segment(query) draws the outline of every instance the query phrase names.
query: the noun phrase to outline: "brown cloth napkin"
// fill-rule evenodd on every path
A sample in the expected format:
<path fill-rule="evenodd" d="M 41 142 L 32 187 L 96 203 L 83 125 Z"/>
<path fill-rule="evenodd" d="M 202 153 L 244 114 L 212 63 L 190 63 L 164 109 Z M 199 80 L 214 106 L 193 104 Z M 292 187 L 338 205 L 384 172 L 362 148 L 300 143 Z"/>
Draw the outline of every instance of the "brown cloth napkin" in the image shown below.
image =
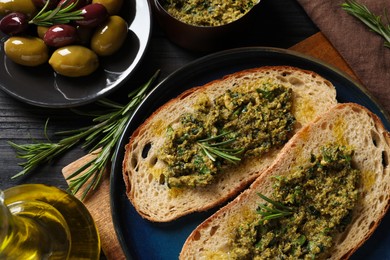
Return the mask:
<path fill-rule="evenodd" d="M 382 37 L 369 30 L 367 26 L 354 17 L 346 13 L 340 6 L 345 0 L 297 0 L 305 10 L 307 14 L 334 46 L 360 79 L 363 84 L 379 103 L 383 106 L 387 113 L 390 113 L 390 48 L 383 47 L 384 41 Z M 384 16 L 384 9 L 390 10 L 390 0 L 357 0 L 357 2 L 366 5 L 368 9 L 377 15 Z M 386 22 L 383 16 L 382 21 Z"/>

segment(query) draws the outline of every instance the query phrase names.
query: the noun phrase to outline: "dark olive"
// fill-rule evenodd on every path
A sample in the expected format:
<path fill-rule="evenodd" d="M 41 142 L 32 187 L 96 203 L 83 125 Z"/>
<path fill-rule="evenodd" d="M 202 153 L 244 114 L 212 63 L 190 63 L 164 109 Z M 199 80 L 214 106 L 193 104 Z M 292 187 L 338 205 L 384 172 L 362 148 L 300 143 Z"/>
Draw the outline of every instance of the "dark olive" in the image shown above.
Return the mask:
<path fill-rule="evenodd" d="M 39 8 L 40 9 L 44 7 L 47 1 L 49 1 L 48 6 L 46 8 L 50 10 L 55 8 L 58 5 L 59 1 L 60 0 L 32 0 L 35 6 Z"/>
<path fill-rule="evenodd" d="M 49 28 L 44 35 L 43 39 L 46 45 L 54 47 L 61 47 L 75 43 L 78 40 L 76 28 L 70 25 L 64 24 L 60 24 L 58 25 L 54 25 Z"/>
<path fill-rule="evenodd" d="M 76 28 L 78 36 L 78 42 L 82 45 L 84 45 L 89 46 L 91 39 L 92 36 L 94 32 L 94 28 L 92 28 L 81 26 L 77 26 Z"/>
<path fill-rule="evenodd" d="M 18 12 L 13 12 L 3 17 L 0 21 L 0 30 L 4 33 L 8 35 L 16 35 L 25 32 L 28 27 L 28 19 L 26 15 L 22 13 Z"/>
<path fill-rule="evenodd" d="M 84 18 L 80 20 L 76 20 L 75 23 L 81 26 L 88 27 L 95 27 L 101 24 L 107 19 L 108 15 L 108 13 L 106 9 L 103 5 L 99 4 L 95 3 L 97 4 L 90 4 L 85 6 L 80 9 L 82 11 L 82 15 Z"/>
<path fill-rule="evenodd" d="M 60 0 L 57 6 L 67 7 L 68 6 L 73 3 L 76 3 L 76 5 L 73 9 L 75 10 L 80 8 L 92 2 L 90 1 L 92 0 Z"/>

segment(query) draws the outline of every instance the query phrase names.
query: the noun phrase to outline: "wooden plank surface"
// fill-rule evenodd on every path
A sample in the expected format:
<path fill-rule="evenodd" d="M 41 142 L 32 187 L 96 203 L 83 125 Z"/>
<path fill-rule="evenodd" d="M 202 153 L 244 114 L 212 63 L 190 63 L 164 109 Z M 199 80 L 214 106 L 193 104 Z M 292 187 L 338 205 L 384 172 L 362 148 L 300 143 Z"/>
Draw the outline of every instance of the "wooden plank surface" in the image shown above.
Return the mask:
<path fill-rule="evenodd" d="M 84 203 L 93 217 L 99 230 L 103 252 L 108 259 L 125 259 L 117 238 L 112 221 L 110 206 L 109 189 L 109 171 L 107 171 L 101 184 L 93 195 L 84 200 Z M 333 66 L 349 75 L 352 78 L 359 81 L 357 77 L 352 70 L 322 33 L 319 32 L 299 43 L 291 47 L 290 49 L 319 59 Z M 89 154 L 63 168 L 62 172 L 65 178 L 70 175 L 70 173 L 81 165 L 95 157 L 95 154 Z"/>
<path fill-rule="evenodd" d="M 321 32 L 319 32 L 299 43 L 293 46 L 289 49 L 314 57 L 331 65 L 340 70 L 348 75 L 353 79 L 357 81 L 360 81 L 354 72 L 328 40 Z"/>
<path fill-rule="evenodd" d="M 115 232 L 111 214 L 110 203 L 109 170 L 107 169 L 103 176 L 104 176 L 98 188 L 89 196 L 83 200 L 84 205 L 86 206 L 94 219 L 99 232 L 101 242 L 101 246 L 105 256 L 108 259 L 113 259 L 117 260 L 126 259 L 121 248 Z M 63 168 L 62 172 L 65 178 L 66 178 L 73 172 L 86 163 L 96 158 L 97 151 L 87 155 L 70 164 Z M 82 190 L 81 192 L 78 194 L 82 194 Z M 80 198 L 80 195 L 76 196 Z"/>

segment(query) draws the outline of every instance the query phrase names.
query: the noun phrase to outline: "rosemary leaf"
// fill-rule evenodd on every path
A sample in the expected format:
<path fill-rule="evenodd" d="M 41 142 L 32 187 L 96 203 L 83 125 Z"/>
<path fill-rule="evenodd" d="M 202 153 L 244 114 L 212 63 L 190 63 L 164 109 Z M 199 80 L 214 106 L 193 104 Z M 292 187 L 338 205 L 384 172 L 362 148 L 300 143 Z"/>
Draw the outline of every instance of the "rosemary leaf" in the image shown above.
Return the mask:
<path fill-rule="evenodd" d="M 384 14 L 385 22 L 382 21 L 382 16 L 378 16 L 373 13 L 364 5 L 359 3 L 354 0 L 349 0 L 341 5 L 342 9 L 346 11 L 349 14 L 355 17 L 365 24 L 370 30 L 378 34 L 383 37 L 385 41 L 384 44 L 385 47 L 390 48 L 390 23 L 388 15 L 385 9 Z"/>
<path fill-rule="evenodd" d="M 78 1 L 70 3 L 71 4 L 67 5 L 70 0 L 66 1 L 52 10 L 47 10 L 50 0 L 48 0 L 38 14 L 29 21 L 30 24 L 34 24 L 38 26 L 43 26 L 48 27 L 54 24 L 66 24 L 70 22 L 75 20 L 79 20 L 83 19 L 82 10 L 72 10 L 77 6 Z"/>
<path fill-rule="evenodd" d="M 262 199 L 278 208 L 288 211 L 290 210 L 290 208 L 279 202 L 273 200 L 260 193 L 258 193 L 258 196 L 262 198 Z"/>
<path fill-rule="evenodd" d="M 293 214 L 293 212 L 290 208 L 279 202 L 273 200 L 260 193 L 258 193 L 259 198 L 260 197 L 271 205 L 273 206 L 271 207 L 265 204 L 260 204 L 257 213 L 261 215 L 263 221 L 265 220 L 269 220 L 276 219 L 288 216 Z"/>
<path fill-rule="evenodd" d="M 121 106 L 108 100 L 98 101 L 98 103 L 111 106 L 115 110 L 107 113 L 108 116 L 103 116 L 103 111 L 98 113 L 98 120 L 93 120 L 96 124 L 89 127 L 85 127 L 69 131 L 58 132 L 55 134 L 68 135 L 56 143 L 37 143 L 20 145 L 12 142 L 8 142 L 16 151 L 18 157 L 27 160 L 20 164 L 23 168 L 23 170 L 11 178 L 16 178 L 28 174 L 38 166 L 48 162 L 65 152 L 77 144 L 82 143 L 82 148 L 91 147 L 90 152 L 97 150 L 95 158 L 76 169 L 67 179 L 69 180 L 69 190 L 74 194 L 78 193 L 81 188 L 85 187 L 82 196 L 83 200 L 90 192 L 96 188 L 109 164 L 112 160 L 114 155 L 114 151 L 125 128 L 133 112 L 143 99 L 145 98 L 150 87 L 159 74 L 158 70 L 148 82 L 143 85 L 129 94 L 130 100 L 128 104 Z M 45 123 L 45 134 L 47 125 Z"/>
<path fill-rule="evenodd" d="M 210 160 L 215 161 L 217 157 L 221 158 L 228 161 L 232 163 L 236 163 L 236 162 L 241 160 L 241 158 L 236 156 L 236 155 L 241 153 L 244 149 L 233 149 L 225 146 L 230 144 L 236 140 L 234 138 L 228 139 L 224 141 L 218 142 L 213 142 L 231 133 L 227 132 L 215 136 L 200 140 L 198 142 L 199 147 L 200 147 L 206 156 L 210 158 Z"/>

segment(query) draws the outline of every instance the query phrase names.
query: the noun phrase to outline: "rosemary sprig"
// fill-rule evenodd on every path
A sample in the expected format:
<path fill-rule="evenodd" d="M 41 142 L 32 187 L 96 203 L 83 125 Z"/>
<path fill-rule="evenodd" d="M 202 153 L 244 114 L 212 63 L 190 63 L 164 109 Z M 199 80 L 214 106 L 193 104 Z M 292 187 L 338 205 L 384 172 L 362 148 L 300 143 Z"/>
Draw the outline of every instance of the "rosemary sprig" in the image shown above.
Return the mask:
<path fill-rule="evenodd" d="M 378 16 L 373 13 L 364 5 L 359 3 L 354 0 L 349 0 L 341 5 L 342 9 L 346 11 L 349 14 L 357 18 L 366 25 L 374 32 L 375 32 L 385 39 L 384 47 L 390 48 L 390 24 L 389 17 L 386 10 L 384 11 L 385 23 L 382 21 L 382 17 Z"/>
<path fill-rule="evenodd" d="M 69 136 L 62 139 L 57 143 L 40 143 L 19 145 L 12 142 L 7 142 L 17 151 L 17 157 L 27 160 L 20 164 L 23 168 L 23 170 L 11 178 L 16 178 L 25 175 L 33 170 L 38 166 L 50 161 L 80 142 L 83 142 L 82 148 L 91 147 L 90 152 L 94 151 L 98 154 L 94 159 L 83 165 L 69 176 L 69 191 L 75 194 L 85 185 L 87 185 L 82 195 L 82 199 L 99 184 L 101 178 L 113 156 L 115 148 L 123 131 L 133 112 L 146 95 L 149 88 L 157 77 L 160 71 L 157 71 L 148 82 L 129 94 L 130 102 L 124 106 L 106 99 L 98 100 L 97 104 L 103 106 L 104 110 L 91 113 L 86 113 L 86 115 L 93 116 L 93 121 L 95 124 L 91 126 L 69 131 L 57 132 L 56 134 Z"/>
<path fill-rule="evenodd" d="M 78 1 L 73 2 L 67 5 L 71 0 L 64 1 L 61 5 L 58 5 L 55 9 L 51 10 L 46 10 L 49 4 L 50 0 L 48 0 L 38 14 L 29 21 L 30 24 L 35 24 L 35 25 L 48 27 L 54 24 L 66 24 L 74 20 L 79 20 L 83 19 L 82 10 L 72 10 L 77 6 Z"/>
<path fill-rule="evenodd" d="M 235 139 L 234 138 L 219 142 L 213 142 L 228 134 L 229 134 L 229 132 L 225 132 L 216 136 L 200 140 L 196 143 L 200 146 L 205 155 L 209 157 L 211 161 L 216 161 L 216 158 L 219 157 L 228 161 L 234 163 L 241 160 L 242 159 L 236 156 L 236 155 L 240 154 L 245 149 L 238 149 L 228 148 L 227 145 L 228 145 L 235 141 Z"/>
<path fill-rule="evenodd" d="M 276 219 L 287 216 L 293 214 L 292 210 L 288 207 L 281 203 L 273 200 L 260 193 L 257 195 L 274 207 L 270 207 L 265 204 L 260 204 L 257 213 L 261 215 L 263 221 L 265 220 L 269 220 Z"/>

